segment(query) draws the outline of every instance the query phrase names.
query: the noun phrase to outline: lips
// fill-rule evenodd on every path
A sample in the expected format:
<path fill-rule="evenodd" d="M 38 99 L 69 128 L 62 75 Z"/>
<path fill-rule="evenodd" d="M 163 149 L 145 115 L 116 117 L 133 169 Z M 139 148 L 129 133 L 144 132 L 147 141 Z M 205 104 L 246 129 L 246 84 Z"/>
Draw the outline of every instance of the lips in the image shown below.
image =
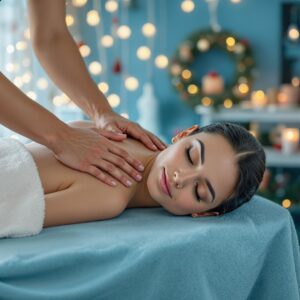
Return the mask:
<path fill-rule="evenodd" d="M 170 190 L 170 188 L 167 177 L 165 168 L 163 168 L 162 174 L 160 182 L 161 187 L 163 192 L 171 198 L 172 198 Z"/>

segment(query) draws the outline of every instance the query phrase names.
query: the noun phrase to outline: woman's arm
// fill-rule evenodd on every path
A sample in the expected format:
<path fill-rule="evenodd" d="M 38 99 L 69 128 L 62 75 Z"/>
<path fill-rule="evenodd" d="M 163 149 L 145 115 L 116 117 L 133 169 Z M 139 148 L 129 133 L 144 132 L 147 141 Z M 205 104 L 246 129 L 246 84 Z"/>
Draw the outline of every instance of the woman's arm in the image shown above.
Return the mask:
<path fill-rule="evenodd" d="M 150 149 L 156 151 L 158 148 L 162 150 L 167 146 L 157 137 L 137 124 L 128 120 L 117 114 L 112 110 L 105 97 L 100 91 L 90 76 L 78 49 L 65 23 L 65 0 L 59 0 L 54 1 L 44 0 L 28 0 L 30 16 L 30 28 L 34 49 L 41 63 L 51 78 L 69 97 L 73 101 L 92 119 L 97 127 L 113 132 L 125 133 L 140 141 Z M 111 134 L 110 138 L 116 140 L 115 136 Z"/>

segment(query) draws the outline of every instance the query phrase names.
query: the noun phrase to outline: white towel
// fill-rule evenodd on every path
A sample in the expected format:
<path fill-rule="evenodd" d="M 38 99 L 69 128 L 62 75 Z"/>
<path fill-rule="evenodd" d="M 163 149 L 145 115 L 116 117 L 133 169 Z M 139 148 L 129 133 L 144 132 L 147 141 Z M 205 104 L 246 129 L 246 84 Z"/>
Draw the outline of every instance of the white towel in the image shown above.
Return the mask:
<path fill-rule="evenodd" d="M 37 234 L 42 230 L 45 213 L 44 191 L 41 182 L 36 165 L 30 153 L 24 145 L 16 139 L 4 138 L 0 140 L 0 237 L 20 237 Z"/>

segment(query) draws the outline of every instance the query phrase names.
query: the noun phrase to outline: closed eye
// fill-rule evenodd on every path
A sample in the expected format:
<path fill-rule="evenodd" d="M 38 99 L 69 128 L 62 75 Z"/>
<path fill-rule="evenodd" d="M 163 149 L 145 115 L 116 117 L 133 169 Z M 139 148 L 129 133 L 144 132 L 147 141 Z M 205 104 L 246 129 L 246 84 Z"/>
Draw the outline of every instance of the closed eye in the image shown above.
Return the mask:
<path fill-rule="evenodd" d="M 195 196 L 198 202 L 202 201 L 201 200 L 201 198 L 198 193 L 198 182 L 195 186 L 195 191 L 194 189 Z M 191 145 L 190 147 L 186 149 L 186 155 L 190 163 L 193 165 L 193 162 L 191 158 L 190 153 Z"/>

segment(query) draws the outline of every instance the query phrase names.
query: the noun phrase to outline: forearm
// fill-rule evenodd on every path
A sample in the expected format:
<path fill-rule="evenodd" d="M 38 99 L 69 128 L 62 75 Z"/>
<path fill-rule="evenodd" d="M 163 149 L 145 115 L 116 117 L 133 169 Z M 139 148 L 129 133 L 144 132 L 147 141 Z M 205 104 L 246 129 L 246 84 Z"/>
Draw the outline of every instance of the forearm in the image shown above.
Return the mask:
<path fill-rule="evenodd" d="M 51 113 L 34 101 L 29 98 L 17 88 L 0 72 L 0 123 L 14 131 L 50 148 L 52 150 L 54 150 L 54 146 L 57 139 L 66 136 L 69 129 L 68 125 L 67 125 L 61 121 Z"/>
<path fill-rule="evenodd" d="M 56 85 L 89 116 L 92 120 L 96 119 L 97 115 L 106 110 L 112 110 L 107 102 L 105 96 L 100 91 L 95 83 L 91 78 L 80 55 L 76 45 L 70 34 L 66 32 L 65 34 L 58 34 L 51 37 L 40 42 L 34 41 L 34 49 L 42 65 Z"/>

